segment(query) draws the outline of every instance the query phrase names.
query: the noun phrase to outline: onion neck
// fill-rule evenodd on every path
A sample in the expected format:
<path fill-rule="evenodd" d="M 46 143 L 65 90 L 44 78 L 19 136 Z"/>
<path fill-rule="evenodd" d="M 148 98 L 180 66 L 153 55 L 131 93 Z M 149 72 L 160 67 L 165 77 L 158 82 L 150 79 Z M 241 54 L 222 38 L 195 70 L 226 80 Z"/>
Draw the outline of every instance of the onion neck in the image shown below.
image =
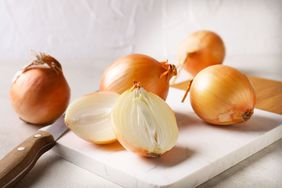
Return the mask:
<path fill-rule="evenodd" d="M 133 87 L 131 88 L 132 90 L 138 88 L 136 89 L 140 89 L 142 87 L 139 81 L 134 81 L 133 83 Z"/>
<path fill-rule="evenodd" d="M 36 60 L 32 61 L 30 64 L 23 68 L 23 72 L 24 72 L 33 67 L 43 66 L 47 66 L 49 68 L 53 70 L 58 74 L 61 74 L 62 72 L 62 67 L 61 65 L 56 59 L 49 55 L 42 53 L 40 53 L 36 55 Z"/>
<path fill-rule="evenodd" d="M 16 73 L 16 74 L 13 79 L 12 83 L 16 82 L 16 81 L 21 75 L 22 74 L 29 70 L 29 69 L 39 67 L 44 67 L 44 66 L 49 68 L 53 70 L 58 74 L 62 74 L 62 67 L 61 65 L 56 59 L 49 55 L 47 55 L 43 53 L 40 53 L 36 55 L 36 60 L 32 61 L 31 63 L 24 67 Z"/>
<path fill-rule="evenodd" d="M 167 80 L 170 80 L 172 77 L 177 75 L 177 70 L 176 66 L 172 64 L 168 64 L 168 63 L 166 60 L 165 62 L 161 62 L 162 64 L 162 68 L 166 69 L 165 70 L 161 75 L 160 78 L 166 77 Z"/>
<path fill-rule="evenodd" d="M 188 85 L 184 95 L 181 101 L 183 103 L 185 100 L 191 88 L 191 87 L 193 80 L 192 78 L 192 80 L 188 80 Z"/>

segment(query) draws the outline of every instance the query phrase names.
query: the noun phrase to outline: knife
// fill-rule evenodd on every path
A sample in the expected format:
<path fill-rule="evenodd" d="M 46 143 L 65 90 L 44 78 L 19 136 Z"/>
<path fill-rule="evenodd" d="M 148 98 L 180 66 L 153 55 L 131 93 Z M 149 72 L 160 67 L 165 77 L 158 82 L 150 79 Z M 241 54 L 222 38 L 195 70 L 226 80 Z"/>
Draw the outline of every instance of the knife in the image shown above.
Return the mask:
<path fill-rule="evenodd" d="M 40 129 L 34 134 L 28 138 L 2 158 L 0 162 L 0 188 L 12 187 L 28 173 L 32 168 L 41 155 L 52 148 L 56 144 L 56 140 L 58 140 L 68 129 L 64 122 L 64 118 L 62 115 L 56 122 L 48 126 L 44 127 Z"/>

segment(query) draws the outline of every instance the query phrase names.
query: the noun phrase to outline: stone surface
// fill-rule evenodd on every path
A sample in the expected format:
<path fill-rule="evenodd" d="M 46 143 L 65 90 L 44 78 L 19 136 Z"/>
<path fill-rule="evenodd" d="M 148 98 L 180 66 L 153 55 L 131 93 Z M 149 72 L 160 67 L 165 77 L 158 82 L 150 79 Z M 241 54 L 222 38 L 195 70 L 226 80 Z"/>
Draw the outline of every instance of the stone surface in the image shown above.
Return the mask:
<path fill-rule="evenodd" d="M 160 158 L 143 158 L 135 155 L 127 151 L 117 143 L 111 145 L 99 146 L 88 143 L 81 139 L 71 132 L 66 133 L 58 142 L 55 151 L 64 158 L 83 168 L 87 169 L 123 186 L 128 187 L 194 187 L 206 181 L 277 140 L 282 137 L 282 116 L 264 111 L 259 110 L 255 110 L 254 114 L 250 120 L 244 123 L 232 126 L 214 126 L 206 124 L 197 117 L 188 103 L 180 103 L 184 91 L 171 88 L 167 100 L 167 102 L 172 108 L 176 114 L 177 122 L 180 130 L 180 134 L 176 146 L 170 151 Z"/>

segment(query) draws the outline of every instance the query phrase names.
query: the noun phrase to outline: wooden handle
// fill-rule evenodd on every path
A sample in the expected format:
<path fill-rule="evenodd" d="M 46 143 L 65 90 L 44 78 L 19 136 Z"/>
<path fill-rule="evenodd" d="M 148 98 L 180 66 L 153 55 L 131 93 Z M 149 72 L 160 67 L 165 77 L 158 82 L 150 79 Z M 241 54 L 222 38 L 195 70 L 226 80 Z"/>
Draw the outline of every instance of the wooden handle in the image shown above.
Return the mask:
<path fill-rule="evenodd" d="M 39 131 L 27 139 L 21 144 L 15 148 L 3 158 L 0 162 L 0 187 L 2 188 L 7 187 L 11 187 L 26 175 L 32 168 L 35 164 L 39 157 L 44 153 L 50 149 L 55 145 L 55 141 L 52 135 L 45 131 Z"/>

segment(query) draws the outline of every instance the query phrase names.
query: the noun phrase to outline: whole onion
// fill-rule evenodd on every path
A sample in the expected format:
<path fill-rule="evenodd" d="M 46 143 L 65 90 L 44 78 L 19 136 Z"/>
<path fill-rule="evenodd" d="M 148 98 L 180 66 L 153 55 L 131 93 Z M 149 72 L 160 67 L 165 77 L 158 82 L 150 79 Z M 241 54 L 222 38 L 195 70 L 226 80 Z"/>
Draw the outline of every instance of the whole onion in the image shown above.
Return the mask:
<path fill-rule="evenodd" d="M 40 54 L 32 63 L 25 67 L 16 74 L 11 86 L 10 91 L 10 97 L 12 105 L 14 109 L 20 118 L 24 121 L 28 123 L 35 124 L 49 124 L 55 121 L 59 117 L 61 116 L 67 107 L 69 101 L 70 95 L 70 89 L 68 84 L 64 77 L 60 63 L 54 58 L 48 55 Z"/>
<path fill-rule="evenodd" d="M 195 112 L 200 118 L 209 123 L 219 125 L 227 125 L 239 123 L 246 121 L 252 116 L 254 110 L 255 104 L 256 99 L 254 90 L 249 80 L 244 74 L 237 70 L 233 68 L 227 66 L 221 65 L 214 65 L 207 68 L 198 73 L 196 77 L 193 79 L 192 84 L 190 90 L 190 100 L 193 108 Z"/>
<path fill-rule="evenodd" d="M 205 30 L 193 32 L 183 41 L 180 47 L 178 52 L 179 62 L 180 66 L 182 67 L 194 77 L 198 72 L 207 67 L 213 65 L 218 64 L 222 64 L 225 56 L 225 48 L 224 43 L 220 36 L 214 32 Z"/>
<path fill-rule="evenodd" d="M 143 87 L 148 91 L 152 92 L 164 99 L 166 99 L 168 93 L 169 87 L 169 81 L 171 77 L 177 74 L 175 66 L 167 63 L 168 62 L 160 62 L 148 56 L 140 54 L 132 54 L 120 58 L 111 64 L 104 72 L 100 81 L 100 91 L 111 91 L 116 92 L 120 94 L 127 90 L 131 88 L 134 82 L 140 82 Z"/>

